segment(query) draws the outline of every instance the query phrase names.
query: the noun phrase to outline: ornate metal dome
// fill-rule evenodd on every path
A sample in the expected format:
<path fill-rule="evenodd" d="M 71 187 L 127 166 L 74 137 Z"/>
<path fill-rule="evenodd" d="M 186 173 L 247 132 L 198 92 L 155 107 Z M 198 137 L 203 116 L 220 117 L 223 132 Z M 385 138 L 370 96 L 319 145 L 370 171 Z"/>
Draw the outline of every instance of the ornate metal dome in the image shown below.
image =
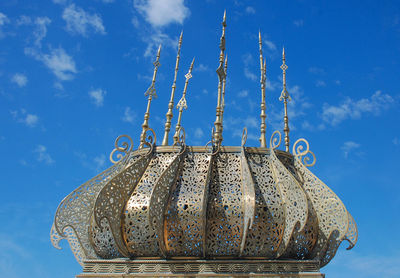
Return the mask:
<path fill-rule="evenodd" d="M 285 151 L 278 150 L 282 135 L 277 131 L 272 134 L 269 148 L 266 147 L 265 130 L 265 61 L 262 55 L 260 36 L 261 97 L 261 147 L 245 147 L 247 132 L 244 128 L 241 146 L 222 146 L 223 117 L 227 63 L 225 56 L 225 19 L 224 15 L 220 62 L 217 72 L 219 77 L 217 115 L 211 141 L 205 146 L 186 146 L 185 133 L 180 123 L 183 109 L 187 107 L 185 97 L 194 61 L 189 69 L 182 98 L 178 103 L 179 115 L 173 145 L 168 145 L 182 36 L 180 38 L 175 74 L 162 145 L 156 147 L 156 135 L 148 125 L 150 104 L 155 93 L 156 74 L 159 66 L 160 48 L 157 55 L 152 84 L 146 93 L 148 101 L 139 148 L 132 150 L 132 139 L 126 135 L 118 137 L 110 157 L 114 165 L 74 190 L 59 204 L 51 232 L 52 243 L 56 248 L 61 239 L 67 239 L 78 262 L 92 259 L 135 258 L 180 260 L 185 259 L 219 260 L 224 259 L 268 259 L 319 260 L 321 267 L 330 262 L 343 239 L 349 241 L 351 249 L 356 243 L 358 234 L 355 221 L 335 193 L 307 168 L 315 163 L 315 157 L 305 139 L 299 139 L 293 146 L 292 155 L 289 151 L 289 126 L 287 112 L 287 103 L 290 99 L 286 86 L 286 72 L 285 55 L 283 51 L 283 87 L 281 98 L 284 103 Z"/>

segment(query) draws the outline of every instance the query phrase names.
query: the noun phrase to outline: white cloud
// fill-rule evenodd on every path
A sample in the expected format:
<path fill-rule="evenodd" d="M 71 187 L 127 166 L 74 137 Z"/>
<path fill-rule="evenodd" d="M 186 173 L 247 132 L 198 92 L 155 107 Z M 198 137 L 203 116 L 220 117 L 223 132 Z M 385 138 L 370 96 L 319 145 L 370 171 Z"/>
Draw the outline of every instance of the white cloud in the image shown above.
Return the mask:
<path fill-rule="evenodd" d="M 345 158 L 348 158 L 349 153 L 356 149 L 358 149 L 360 146 L 361 145 L 357 143 L 352 141 L 347 141 L 342 145 L 341 149 L 343 152 Z"/>
<path fill-rule="evenodd" d="M 204 136 L 204 132 L 203 131 L 201 128 L 198 127 L 195 129 L 194 136 L 196 139 L 200 139 Z"/>
<path fill-rule="evenodd" d="M 105 166 L 106 158 L 104 154 L 101 154 L 101 155 L 94 157 L 93 161 L 94 163 L 94 167 L 97 172 L 101 171 L 104 167 Z"/>
<path fill-rule="evenodd" d="M 326 85 L 325 81 L 321 80 L 317 80 L 315 84 L 316 87 L 325 87 Z"/>
<path fill-rule="evenodd" d="M 133 2 L 134 8 L 138 10 L 144 17 L 146 21 L 150 23 L 154 27 L 160 27 L 165 26 L 169 24 L 174 23 L 182 24 L 185 19 L 190 15 L 190 11 L 185 5 L 183 0 L 134 0 Z"/>
<path fill-rule="evenodd" d="M 249 6 L 247 7 L 246 7 L 245 11 L 247 12 L 245 13 L 251 14 L 255 14 L 256 12 L 256 11 L 253 7 Z"/>
<path fill-rule="evenodd" d="M 25 109 L 21 109 L 18 111 L 11 111 L 11 114 L 16 121 L 20 123 L 22 123 L 31 128 L 36 126 L 39 120 L 39 118 L 37 115 L 28 113 L 27 112 Z"/>
<path fill-rule="evenodd" d="M 19 73 L 17 73 L 12 76 L 11 81 L 16 84 L 20 87 L 22 87 L 26 86 L 26 85 L 28 81 L 27 77 L 23 74 Z"/>
<path fill-rule="evenodd" d="M 276 45 L 272 41 L 265 39 L 264 38 L 264 43 L 268 48 L 269 50 L 274 51 L 277 49 Z"/>
<path fill-rule="evenodd" d="M 29 25 L 32 24 L 32 20 L 29 16 L 23 15 L 22 15 L 17 19 L 16 24 L 17 22 L 17 26 L 25 25 Z"/>
<path fill-rule="evenodd" d="M 317 67 L 313 66 L 314 67 L 311 67 L 307 70 L 311 73 L 316 74 L 324 74 L 325 72 L 326 71 L 322 68 Z"/>
<path fill-rule="evenodd" d="M 257 77 L 250 69 L 251 66 L 254 65 L 254 60 L 253 56 L 249 53 L 247 53 L 242 56 L 242 60 L 244 64 L 244 73 L 245 77 L 253 81 L 256 81 L 257 79 Z"/>
<path fill-rule="evenodd" d="M 67 31 L 71 32 L 73 34 L 79 34 L 85 36 L 87 36 L 88 31 L 91 30 L 96 33 L 105 34 L 105 29 L 101 17 L 97 14 L 90 14 L 86 12 L 81 8 L 74 5 L 76 4 L 72 4 L 65 8 L 63 12 L 62 17 L 66 22 L 67 26 L 66 27 Z"/>
<path fill-rule="evenodd" d="M 89 91 L 89 95 L 93 102 L 97 107 L 99 107 L 103 106 L 104 98 L 105 94 L 106 96 L 106 91 L 101 89 L 97 89 Z"/>
<path fill-rule="evenodd" d="M 248 95 L 248 90 L 243 90 L 238 93 L 238 97 L 247 97 Z"/>
<path fill-rule="evenodd" d="M 392 143 L 396 146 L 400 145 L 400 141 L 398 137 L 395 137 L 392 141 Z"/>
<path fill-rule="evenodd" d="M 3 26 L 9 23 L 10 21 L 6 15 L 0 12 L 0 39 L 4 37 L 3 31 L 2 30 L 2 26 Z"/>
<path fill-rule="evenodd" d="M 37 159 L 39 162 L 43 162 L 47 164 L 53 164 L 54 162 L 54 161 L 48 152 L 46 147 L 42 145 L 38 145 L 34 151 L 33 152 L 37 154 Z"/>
<path fill-rule="evenodd" d="M 384 94 L 380 91 L 376 91 L 370 98 L 365 98 L 358 100 L 354 100 L 350 98 L 346 98 L 342 103 L 337 106 L 331 105 L 325 103 L 323 106 L 322 117 L 323 121 L 330 124 L 334 126 L 338 124 L 347 119 L 357 119 L 361 118 L 363 114 L 368 113 L 375 115 L 377 115 L 383 110 L 385 110 L 395 103 L 395 100 L 389 94 Z"/>
<path fill-rule="evenodd" d="M 304 25 L 304 21 L 300 19 L 301 20 L 296 20 L 292 23 L 297 27 L 302 27 Z"/>
<path fill-rule="evenodd" d="M 135 121 L 136 117 L 136 113 L 132 111 L 130 107 L 126 107 L 124 113 L 123 117 L 122 118 L 123 121 L 126 122 L 133 124 Z"/>
<path fill-rule="evenodd" d="M 35 19 L 35 22 L 36 28 L 33 33 L 33 34 L 35 38 L 34 44 L 38 47 L 40 48 L 41 46 L 41 42 L 46 35 L 47 33 L 47 24 L 48 26 L 51 22 L 51 20 L 47 17 L 39 17 Z"/>
<path fill-rule="evenodd" d="M 200 63 L 196 68 L 195 66 L 195 70 L 201 72 L 209 71 L 210 70 L 208 66 Z"/>
<path fill-rule="evenodd" d="M 25 51 L 26 54 L 32 56 L 36 59 L 44 63 L 46 67 L 48 67 L 58 79 L 62 81 L 74 79 L 74 74 L 78 73 L 77 72 L 75 62 L 72 57 L 67 54 L 64 49 L 60 47 L 61 48 L 53 49 L 51 50 L 50 54 L 46 54 L 38 53 L 36 49 L 30 48 L 26 48 Z"/>
<path fill-rule="evenodd" d="M 157 29 L 153 29 L 151 34 L 150 36 L 146 35 L 143 39 L 147 44 L 144 55 L 145 57 L 149 57 L 154 58 L 155 55 L 158 49 L 159 45 L 163 45 L 163 48 L 167 46 L 167 47 L 176 48 L 178 43 L 178 38 L 173 39 L 168 35 L 164 33 Z"/>

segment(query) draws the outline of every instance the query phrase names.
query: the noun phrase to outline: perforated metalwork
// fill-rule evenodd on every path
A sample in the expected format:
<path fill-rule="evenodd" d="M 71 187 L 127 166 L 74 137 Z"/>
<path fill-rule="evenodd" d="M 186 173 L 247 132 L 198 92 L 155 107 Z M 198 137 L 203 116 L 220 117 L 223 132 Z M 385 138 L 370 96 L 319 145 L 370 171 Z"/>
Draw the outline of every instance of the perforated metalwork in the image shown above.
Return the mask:
<path fill-rule="evenodd" d="M 240 244 L 243 234 L 243 217 L 244 213 L 243 202 L 243 195 L 241 189 L 241 184 L 240 153 L 223 153 L 221 152 L 217 154 L 214 162 L 207 207 L 207 248 L 206 255 L 211 257 L 218 256 L 238 256 L 240 253 Z"/>
<path fill-rule="evenodd" d="M 89 228 L 89 231 L 91 242 L 98 256 L 105 259 L 110 259 L 114 258 L 123 257 L 119 251 L 115 240 L 119 238 L 115 235 L 114 235 L 111 229 L 109 222 L 107 218 L 103 218 L 98 225 L 95 220 L 93 215 L 91 219 L 91 224 Z"/>
<path fill-rule="evenodd" d="M 278 256 L 282 255 L 289 244 L 291 236 L 297 224 L 300 232 L 304 227 L 306 223 L 308 215 L 308 211 L 307 198 L 303 190 L 295 178 L 275 155 L 275 151 L 271 150 L 269 158 L 271 163 L 275 180 L 280 189 L 286 209 L 285 226 L 282 242 L 278 249 Z"/>
<path fill-rule="evenodd" d="M 164 239 L 164 215 L 166 211 L 167 206 L 169 197 L 173 188 L 176 184 L 177 177 L 180 171 L 181 162 L 186 153 L 182 153 L 177 155 L 172 162 L 159 178 L 152 191 L 149 203 L 149 220 L 151 228 L 155 231 L 156 237 L 159 243 L 159 246 L 164 258 L 166 255 L 166 249 Z"/>
<path fill-rule="evenodd" d="M 90 224 L 90 219 L 95 200 L 99 192 L 103 186 L 123 169 L 125 164 L 129 157 L 128 155 L 118 163 L 115 164 L 98 175 L 83 184 L 69 194 L 60 204 L 57 210 L 54 221 L 55 231 L 61 236 L 68 239 L 72 250 L 79 250 L 76 248 L 71 246 L 71 242 L 78 244 L 81 244 L 82 251 L 77 256 L 84 259 L 93 258 L 98 258 L 88 236 L 88 228 Z M 69 227 L 75 231 L 73 233 L 65 231 Z M 76 234 L 70 239 L 68 238 L 74 234 Z"/>
<path fill-rule="evenodd" d="M 97 226 L 101 226 L 100 222 L 105 218 L 110 225 L 111 231 L 114 236 L 116 245 L 117 245 L 119 252 L 125 256 L 128 256 L 128 252 L 122 239 L 121 228 L 121 216 L 125 205 L 130 195 L 145 171 L 151 159 L 152 155 L 151 153 L 144 156 L 137 155 L 130 158 L 128 166 L 103 187 L 96 200 L 94 210 L 94 216 Z"/>
<path fill-rule="evenodd" d="M 338 231 L 338 240 L 342 241 L 348 229 L 349 223 L 347 210 L 341 201 L 331 189 L 327 186 L 313 174 L 302 164 L 300 160 L 296 158 L 295 161 L 295 166 L 298 170 L 303 180 L 303 188 L 307 193 L 316 211 L 319 225 L 319 231 L 318 240 L 316 245 L 312 252 L 311 257 L 322 257 L 327 247 L 326 246 L 328 240 L 334 231 Z"/>
<path fill-rule="evenodd" d="M 127 203 L 122 218 L 123 216 L 122 228 L 124 241 L 130 255 L 134 257 L 138 256 L 149 257 L 160 256 L 159 244 L 156 238 L 155 230 L 150 226 L 149 217 L 149 204 L 152 191 L 160 176 L 167 168 L 176 156 L 176 153 L 156 153 L 153 157 L 148 167 L 144 173 L 140 181 L 131 195 Z"/>
<path fill-rule="evenodd" d="M 203 246 L 205 226 L 205 222 L 203 218 L 205 207 L 203 203 L 207 200 L 207 196 L 205 196 L 207 181 L 208 168 L 211 156 L 205 153 L 190 153 L 185 156 L 183 163 L 182 171 L 176 183 L 176 187 L 171 194 L 169 201 L 167 212 L 165 216 L 165 239 L 168 256 L 195 257 L 203 257 Z"/>
<path fill-rule="evenodd" d="M 262 257 L 275 258 L 278 247 L 282 240 L 285 223 L 285 208 L 280 190 L 276 184 L 272 173 L 271 164 L 266 154 L 248 154 L 248 162 L 254 179 L 255 187 L 255 216 L 253 225 L 247 236 L 243 256 L 248 257 Z"/>

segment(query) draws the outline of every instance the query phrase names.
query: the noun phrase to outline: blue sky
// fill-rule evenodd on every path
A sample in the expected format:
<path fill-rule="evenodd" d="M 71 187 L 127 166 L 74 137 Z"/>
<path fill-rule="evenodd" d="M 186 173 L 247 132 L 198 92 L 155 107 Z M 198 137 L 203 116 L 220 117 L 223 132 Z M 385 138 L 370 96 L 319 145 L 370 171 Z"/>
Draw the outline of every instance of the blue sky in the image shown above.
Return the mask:
<path fill-rule="evenodd" d="M 72 277 L 82 270 L 64 241 L 62 252 L 50 246 L 49 233 L 57 205 L 72 190 L 112 164 L 108 159 L 116 137 L 121 134 L 131 135 L 137 148 L 146 104 L 144 93 L 150 84 L 156 48 L 163 43 L 156 86 L 158 98 L 153 101 L 150 113 L 150 126 L 155 129 L 160 143 L 172 83 L 177 43 L 180 32 L 184 30 L 175 104 L 181 96 L 186 73 L 195 55 L 196 59 L 187 94 L 188 110 L 184 111 L 182 123 L 186 131 L 188 144 L 204 146 L 209 140 L 215 116 L 219 43 L 223 10 L 227 10 L 226 52 L 229 58 L 224 125 L 224 145 L 239 145 L 242 128 L 246 125 L 249 131 L 248 146 L 258 146 L 260 105 L 258 31 L 262 32 L 267 68 L 267 137 L 276 129 L 282 130 L 282 103 L 278 100 L 281 89 L 281 52 L 284 44 L 286 52 L 288 90 L 293 99 L 289 106 L 291 140 L 306 137 L 317 157 L 317 163 L 311 170 L 336 192 L 356 220 L 359 230 L 359 243 L 349 252 L 342 246 L 333 260 L 323 271 L 329 277 L 394 277 L 400 273 L 400 244 L 395 235 L 400 228 L 400 189 L 398 180 L 400 145 L 400 97 L 399 68 L 400 62 L 400 6 L 397 1 L 256 1 L 210 0 L 206 1 L 160 0 L 69 0 L 27 1 L 9 0 L 0 2 L 0 147 L 1 159 L 0 232 L 0 277 Z"/>

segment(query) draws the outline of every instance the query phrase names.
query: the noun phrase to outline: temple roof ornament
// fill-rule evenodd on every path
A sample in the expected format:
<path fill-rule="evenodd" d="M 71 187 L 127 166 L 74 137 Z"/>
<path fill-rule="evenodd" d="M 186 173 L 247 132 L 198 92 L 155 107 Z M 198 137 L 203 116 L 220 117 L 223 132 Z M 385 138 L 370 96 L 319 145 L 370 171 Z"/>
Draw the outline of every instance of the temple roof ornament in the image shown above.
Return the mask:
<path fill-rule="evenodd" d="M 224 13 L 218 70 L 218 99 L 211 146 L 187 146 L 181 120 L 183 109 L 187 109 L 186 96 L 189 81 L 192 77 L 193 60 L 187 73 L 182 96 L 177 105 L 178 115 L 173 145 L 168 144 L 182 39 L 182 33 L 179 40 L 175 71 L 162 144 L 158 146 L 155 132 L 148 125 L 150 105 L 155 93 L 156 76 L 158 71 L 161 45 L 157 52 L 152 82 L 146 93 L 148 100 L 138 148 L 134 150 L 132 137 L 125 135 L 118 136 L 110 156 L 112 166 L 72 191 L 58 206 L 51 232 L 51 242 L 58 249 L 60 240 L 67 239 L 78 262 L 88 267 L 103 263 L 112 265 L 113 270 L 137 268 L 139 272 L 148 268 L 154 270 L 162 268 L 190 273 L 224 271 L 231 274 L 240 269 L 260 274 L 274 259 L 277 265 L 285 263 L 285 269 L 318 268 L 327 264 L 334 256 L 342 241 L 349 241 L 349 250 L 356 244 L 358 236 L 356 223 L 338 196 L 323 182 L 308 169 L 316 163 L 315 156 L 306 140 L 300 137 L 293 145 L 291 154 L 289 150 L 289 129 L 287 103 L 291 98 L 286 88 L 286 73 L 285 50 L 282 55 L 283 87 L 280 98 L 284 103 L 284 132 L 285 151 L 279 150 L 282 134 L 278 131 L 272 133 L 267 148 L 265 123 L 266 113 L 265 85 L 266 79 L 266 61 L 263 56 L 261 33 L 259 33 L 261 100 L 260 147 L 246 147 L 247 129 L 244 128 L 241 146 L 222 146 L 223 117 L 225 102 L 225 92 L 228 61 L 225 52 L 226 13 Z M 180 262 L 189 259 L 194 262 L 184 264 Z M 222 266 L 215 270 L 214 265 Z"/>

